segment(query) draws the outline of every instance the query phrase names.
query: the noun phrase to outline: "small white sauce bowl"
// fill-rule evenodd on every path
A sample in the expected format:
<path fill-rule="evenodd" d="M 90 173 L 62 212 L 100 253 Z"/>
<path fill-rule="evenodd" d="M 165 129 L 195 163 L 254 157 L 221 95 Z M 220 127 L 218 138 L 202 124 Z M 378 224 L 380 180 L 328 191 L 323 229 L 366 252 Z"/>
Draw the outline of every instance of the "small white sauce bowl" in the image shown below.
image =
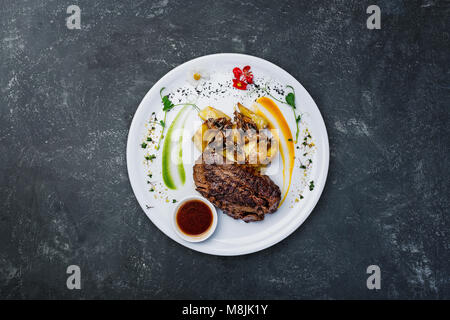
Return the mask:
<path fill-rule="evenodd" d="M 175 232 L 179 237 L 186 241 L 193 242 L 200 242 L 205 240 L 209 238 L 214 232 L 217 226 L 218 217 L 217 212 L 213 204 L 206 199 L 200 196 L 195 195 L 193 196 L 189 196 L 181 200 L 175 208 L 172 215 L 172 225 Z M 192 200 L 198 200 L 202 202 L 207 205 L 210 209 L 212 213 L 212 223 L 208 230 L 201 234 L 197 235 L 189 235 L 183 232 L 179 227 L 176 220 L 178 211 L 183 204 Z"/>

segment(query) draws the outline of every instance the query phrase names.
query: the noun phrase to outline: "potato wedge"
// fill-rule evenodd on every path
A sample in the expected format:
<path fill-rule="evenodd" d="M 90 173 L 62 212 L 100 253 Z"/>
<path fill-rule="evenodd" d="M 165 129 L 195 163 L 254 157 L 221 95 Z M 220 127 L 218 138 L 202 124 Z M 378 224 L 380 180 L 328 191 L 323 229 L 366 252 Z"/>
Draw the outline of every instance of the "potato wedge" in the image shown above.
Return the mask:
<path fill-rule="evenodd" d="M 256 114 L 247 108 L 242 105 L 243 104 L 238 103 L 238 107 L 240 112 L 241 113 L 245 116 L 251 119 L 256 125 L 259 130 L 261 130 L 268 127 L 269 123 L 268 122 L 265 118 L 261 116 Z"/>
<path fill-rule="evenodd" d="M 256 139 L 252 139 L 247 143 L 243 147 L 246 159 L 246 163 L 256 165 L 260 163 L 258 157 L 259 156 L 258 151 L 258 144 Z"/>
<path fill-rule="evenodd" d="M 203 152 L 209 142 L 206 138 L 205 135 L 208 130 L 208 126 L 205 124 L 207 123 L 203 123 L 195 133 L 192 138 L 193 141 L 195 146 L 199 151 Z"/>
<path fill-rule="evenodd" d="M 261 141 L 259 144 L 258 155 L 259 162 L 263 165 L 266 165 L 270 163 L 277 154 L 278 152 L 278 142 L 273 139 L 272 140 L 269 147 L 268 142 Z"/>
<path fill-rule="evenodd" d="M 200 118 L 205 121 L 211 118 L 215 119 L 225 117 L 226 119 L 230 119 L 230 117 L 221 111 L 218 110 L 210 106 L 208 106 L 201 110 L 198 115 L 199 115 Z"/>

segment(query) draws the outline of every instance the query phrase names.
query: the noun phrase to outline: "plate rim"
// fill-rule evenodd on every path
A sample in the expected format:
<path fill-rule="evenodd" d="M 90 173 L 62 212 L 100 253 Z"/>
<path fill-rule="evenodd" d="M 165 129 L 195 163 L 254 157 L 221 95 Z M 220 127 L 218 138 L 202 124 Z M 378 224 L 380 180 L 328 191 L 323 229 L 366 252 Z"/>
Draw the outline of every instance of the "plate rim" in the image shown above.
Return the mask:
<path fill-rule="evenodd" d="M 156 81 L 143 97 L 134 113 L 133 118 L 129 127 L 127 140 L 126 155 L 128 179 L 136 199 L 147 218 L 166 236 L 183 246 L 195 251 L 211 255 L 224 256 L 239 256 L 254 253 L 263 250 L 280 242 L 288 237 L 304 223 L 316 206 L 322 195 L 328 175 L 329 167 L 329 159 L 330 155 L 328 134 L 325 122 L 318 106 L 310 94 L 297 79 L 284 69 L 265 59 L 251 55 L 239 53 L 216 53 L 202 56 L 186 61 L 173 68 Z M 182 241 L 182 239 L 178 239 L 176 235 L 173 237 L 165 232 L 144 209 L 144 205 L 138 197 L 137 185 L 133 184 L 131 170 L 132 146 L 134 146 L 132 132 L 137 125 L 138 120 L 136 116 L 143 112 L 144 107 L 144 103 L 148 98 L 163 82 L 184 65 L 188 64 L 192 64 L 199 60 L 215 58 L 216 57 L 231 57 L 257 60 L 287 74 L 290 77 L 307 93 L 315 105 L 320 118 L 323 131 L 322 139 L 324 150 L 324 166 L 320 170 L 325 173 L 319 176 L 320 180 L 316 185 L 320 186 L 315 191 L 316 194 L 308 209 L 296 223 L 291 224 L 283 233 L 279 233 L 275 238 L 271 237 L 261 245 L 247 246 L 240 250 L 231 251 L 221 251 L 194 245 Z"/>

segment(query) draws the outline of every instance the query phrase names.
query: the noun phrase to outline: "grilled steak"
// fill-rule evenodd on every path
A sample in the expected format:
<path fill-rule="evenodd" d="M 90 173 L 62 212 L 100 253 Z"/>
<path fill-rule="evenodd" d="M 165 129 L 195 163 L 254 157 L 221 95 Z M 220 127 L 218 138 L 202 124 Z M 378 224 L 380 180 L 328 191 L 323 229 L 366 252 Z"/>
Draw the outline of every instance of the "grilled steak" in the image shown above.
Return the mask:
<path fill-rule="evenodd" d="M 281 193 L 279 188 L 267 175 L 261 175 L 256 168 L 248 165 L 243 165 L 226 163 L 222 156 L 216 153 L 212 153 L 204 152 L 196 162 L 193 169 L 193 176 L 196 188 L 202 195 L 227 214 L 236 219 L 241 219 L 246 222 L 263 220 L 265 214 L 272 213 L 276 211 L 281 198 Z"/>

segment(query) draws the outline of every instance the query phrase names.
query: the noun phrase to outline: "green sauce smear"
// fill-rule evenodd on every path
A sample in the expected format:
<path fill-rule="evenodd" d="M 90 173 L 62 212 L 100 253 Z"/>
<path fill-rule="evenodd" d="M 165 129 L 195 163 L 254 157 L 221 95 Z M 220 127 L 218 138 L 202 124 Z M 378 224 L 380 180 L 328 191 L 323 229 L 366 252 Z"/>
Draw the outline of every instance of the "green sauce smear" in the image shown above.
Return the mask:
<path fill-rule="evenodd" d="M 162 170 L 163 180 L 166 186 L 170 189 L 177 189 L 177 186 L 174 181 L 174 167 L 178 168 L 177 169 L 178 176 L 181 182 L 181 186 L 185 184 L 186 178 L 185 170 L 182 161 L 182 145 L 183 137 L 182 133 L 186 122 L 187 117 L 183 117 L 183 116 L 188 109 L 188 106 L 186 106 L 182 109 L 181 109 L 175 118 L 166 134 L 163 147 L 162 160 Z M 176 143 L 172 143 L 172 136 L 175 128 L 179 128 L 180 128 L 178 136 L 174 138 L 174 142 L 176 139 Z M 171 157 L 172 152 L 177 154 L 176 161 L 172 164 Z M 182 122 L 180 121 L 184 118 Z"/>

